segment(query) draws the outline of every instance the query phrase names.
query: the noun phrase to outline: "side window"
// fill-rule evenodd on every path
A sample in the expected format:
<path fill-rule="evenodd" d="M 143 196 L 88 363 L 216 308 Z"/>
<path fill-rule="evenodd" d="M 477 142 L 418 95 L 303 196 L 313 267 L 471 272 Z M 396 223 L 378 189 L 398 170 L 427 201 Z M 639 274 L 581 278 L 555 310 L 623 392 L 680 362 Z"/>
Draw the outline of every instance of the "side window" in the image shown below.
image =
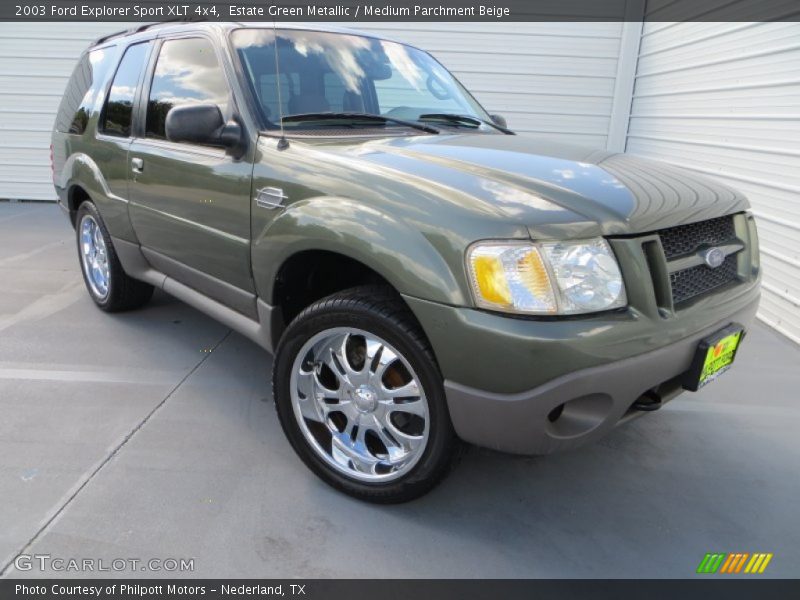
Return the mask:
<path fill-rule="evenodd" d="M 73 72 L 59 106 L 56 122 L 56 130 L 73 134 L 83 134 L 87 125 L 102 85 L 105 81 L 115 53 L 113 48 L 93 50 L 83 56 Z"/>
<path fill-rule="evenodd" d="M 146 127 L 146 137 L 166 140 L 165 123 L 167 114 L 173 106 L 191 104 L 217 104 L 225 116 L 229 95 L 228 84 L 210 41 L 203 38 L 189 38 L 165 41 L 162 47 L 158 58 L 148 101 Z"/>
<path fill-rule="evenodd" d="M 115 75 L 108 96 L 103 114 L 102 129 L 104 133 L 124 137 L 130 137 L 133 114 L 133 103 L 137 87 L 147 54 L 147 43 L 141 43 L 129 47 L 122 59 Z"/>

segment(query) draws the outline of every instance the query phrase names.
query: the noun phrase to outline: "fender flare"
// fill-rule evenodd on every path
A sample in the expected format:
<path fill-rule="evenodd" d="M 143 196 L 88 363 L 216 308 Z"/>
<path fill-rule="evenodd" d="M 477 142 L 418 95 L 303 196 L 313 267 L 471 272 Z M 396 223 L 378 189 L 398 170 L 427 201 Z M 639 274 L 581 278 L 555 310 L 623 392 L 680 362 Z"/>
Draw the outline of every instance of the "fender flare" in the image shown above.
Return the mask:
<path fill-rule="evenodd" d="M 111 190 L 105 177 L 96 163 L 91 157 L 84 153 L 73 153 L 67 159 L 62 169 L 56 185 L 65 190 L 69 211 L 74 211 L 76 207 L 71 205 L 72 189 L 77 186 L 83 189 L 89 196 L 96 206 L 107 228 L 112 236 L 134 242 L 139 243 L 129 219 L 128 199 L 115 194 Z"/>
<path fill-rule="evenodd" d="M 326 251 L 340 254 L 363 264 L 383 277 L 401 294 L 452 305 L 464 305 L 466 301 L 463 285 L 454 270 L 433 242 L 418 229 L 390 214 L 353 199 L 341 197 L 317 197 L 296 202 L 275 218 L 261 231 L 254 234 L 252 251 L 254 275 L 259 296 L 268 302 L 273 301 L 276 277 L 286 261 L 296 254 L 306 251 Z"/>

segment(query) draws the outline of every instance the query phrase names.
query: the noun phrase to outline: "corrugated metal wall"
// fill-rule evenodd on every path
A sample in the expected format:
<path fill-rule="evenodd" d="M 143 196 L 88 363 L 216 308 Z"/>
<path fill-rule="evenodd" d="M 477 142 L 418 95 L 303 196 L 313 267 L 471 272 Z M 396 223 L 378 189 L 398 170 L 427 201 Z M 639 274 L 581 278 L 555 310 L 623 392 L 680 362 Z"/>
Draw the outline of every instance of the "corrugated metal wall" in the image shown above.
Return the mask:
<path fill-rule="evenodd" d="M 52 185 L 49 164 L 50 133 L 61 96 L 78 57 L 90 41 L 107 32 L 125 28 L 126 24 L 112 23 L 76 23 L 67 25 L 55 23 L 1 23 L 0 28 L 0 198 L 39 199 L 54 199 L 55 195 Z"/>
<path fill-rule="evenodd" d="M 535 133 L 593 147 L 605 147 L 612 107 L 622 29 L 622 23 L 493 23 L 413 24 L 412 28 L 403 23 L 359 24 L 359 28 L 405 41 L 429 51 L 455 74 L 489 111 L 504 114 L 514 131 Z"/>
<path fill-rule="evenodd" d="M 503 114 L 517 131 L 535 132 L 597 147 L 606 146 L 622 27 L 620 23 L 468 23 L 413 24 L 413 29 L 401 23 L 362 24 L 359 29 L 379 32 L 427 49 L 452 70 L 489 110 Z M 50 132 L 59 101 L 78 56 L 90 41 L 108 32 L 127 28 L 133 24 L 95 23 L 1 23 L 0 28 L 0 198 L 54 199 L 50 178 L 48 152 Z"/>
<path fill-rule="evenodd" d="M 720 178 L 744 192 L 751 200 L 760 232 L 764 281 L 760 318 L 800 344 L 800 23 L 647 23 L 643 30 L 628 132 L 627 151 L 659 159 Z"/>

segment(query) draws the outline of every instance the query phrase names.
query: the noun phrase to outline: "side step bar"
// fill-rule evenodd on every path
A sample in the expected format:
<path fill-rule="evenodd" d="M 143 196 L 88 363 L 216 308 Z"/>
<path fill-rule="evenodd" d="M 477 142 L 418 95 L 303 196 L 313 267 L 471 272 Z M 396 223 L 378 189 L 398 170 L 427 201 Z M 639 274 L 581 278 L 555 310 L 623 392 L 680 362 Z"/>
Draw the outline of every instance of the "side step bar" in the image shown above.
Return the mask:
<path fill-rule="evenodd" d="M 126 273 L 132 277 L 150 284 L 164 291 L 245 336 L 270 353 L 274 352 L 272 337 L 272 321 L 275 315 L 274 308 L 256 297 L 256 312 L 258 319 L 254 320 L 243 314 L 154 269 L 143 254 L 139 245 L 117 238 L 112 238 L 115 250 Z"/>

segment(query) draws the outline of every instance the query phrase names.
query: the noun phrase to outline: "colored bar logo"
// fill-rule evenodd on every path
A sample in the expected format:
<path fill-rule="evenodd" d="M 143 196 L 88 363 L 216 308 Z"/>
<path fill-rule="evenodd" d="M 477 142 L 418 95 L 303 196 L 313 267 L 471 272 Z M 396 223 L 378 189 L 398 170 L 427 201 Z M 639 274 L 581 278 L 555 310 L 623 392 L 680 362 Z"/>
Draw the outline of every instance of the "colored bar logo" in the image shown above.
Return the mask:
<path fill-rule="evenodd" d="M 741 573 L 750 574 L 763 574 L 773 557 L 773 553 L 707 553 L 697 568 L 697 574 L 737 574 Z"/>

